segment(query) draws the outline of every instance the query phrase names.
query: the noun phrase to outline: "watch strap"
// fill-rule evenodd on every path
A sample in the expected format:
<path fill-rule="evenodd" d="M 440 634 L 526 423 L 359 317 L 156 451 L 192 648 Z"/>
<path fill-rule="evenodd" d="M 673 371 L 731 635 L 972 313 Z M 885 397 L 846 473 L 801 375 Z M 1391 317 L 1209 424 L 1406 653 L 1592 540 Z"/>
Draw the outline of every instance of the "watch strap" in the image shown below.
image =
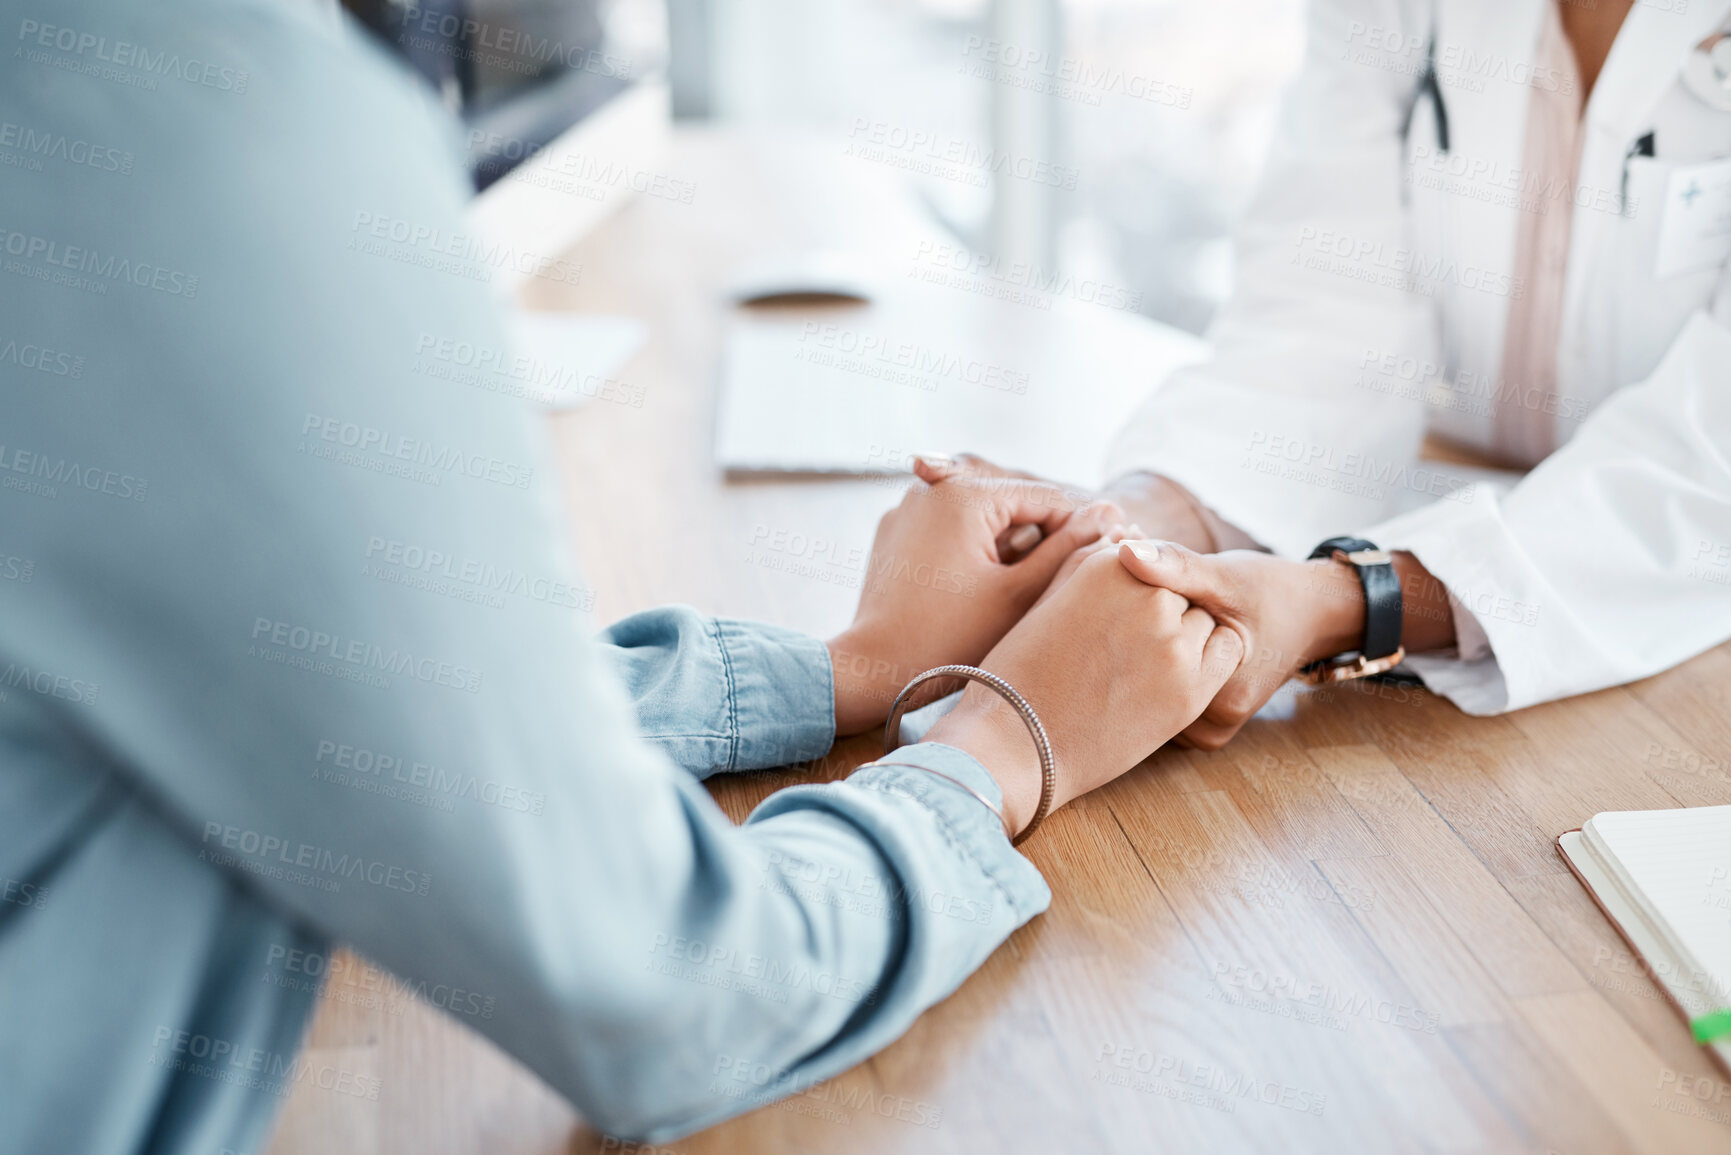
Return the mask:
<path fill-rule="evenodd" d="M 1389 554 L 1367 540 L 1353 537 L 1335 537 L 1321 543 L 1311 552 L 1310 559 L 1334 557 L 1353 566 L 1359 578 L 1365 599 L 1365 625 L 1360 654 L 1367 660 L 1386 658 L 1400 650 L 1403 619 L 1402 595 L 1399 577 L 1394 568 Z"/>

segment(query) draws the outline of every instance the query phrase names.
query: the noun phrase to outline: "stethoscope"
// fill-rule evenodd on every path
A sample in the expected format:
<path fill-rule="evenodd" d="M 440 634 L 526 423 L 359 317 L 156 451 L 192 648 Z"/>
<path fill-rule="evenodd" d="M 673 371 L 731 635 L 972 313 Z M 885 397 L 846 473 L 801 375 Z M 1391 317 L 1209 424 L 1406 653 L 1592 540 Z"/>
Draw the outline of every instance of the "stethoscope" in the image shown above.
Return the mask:
<path fill-rule="evenodd" d="M 1684 64 L 1681 78 L 1685 87 L 1710 107 L 1720 111 L 1731 112 L 1731 31 L 1720 30 L 1711 34 L 1695 45 Z M 1407 110 L 1401 136 L 1406 136 L 1419 101 L 1428 95 L 1433 110 L 1438 148 L 1444 154 L 1450 152 L 1450 137 L 1447 113 L 1434 63 L 1434 32 L 1427 50 L 1426 67 Z M 1654 133 L 1648 132 L 1636 140 L 1625 154 L 1622 171 L 1622 202 L 1626 212 L 1629 160 L 1639 156 L 1651 157 L 1655 155 Z"/>
<path fill-rule="evenodd" d="M 1685 87 L 1710 107 L 1731 113 L 1731 31 L 1720 30 L 1711 34 L 1695 45 L 1684 64 L 1681 77 Z M 1407 110 L 1402 132 L 1404 138 L 1419 100 L 1428 95 L 1435 116 L 1438 147 L 1444 153 L 1449 152 L 1449 133 L 1447 113 L 1434 63 L 1434 33 L 1427 49 L 1426 67 Z M 1628 155 L 1653 155 L 1650 134 L 1637 143 Z"/>
<path fill-rule="evenodd" d="M 1425 69 L 1405 111 L 1400 132 L 1401 139 L 1404 145 L 1410 132 L 1413 118 L 1423 97 L 1429 96 L 1435 122 L 1435 135 L 1440 153 L 1447 154 L 1450 150 L 1450 137 L 1448 117 L 1435 64 L 1435 34 L 1433 30 L 1426 49 Z"/>
<path fill-rule="evenodd" d="M 1716 110 L 1731 112 L 1731 32 L 1719 31 L 1710 35 L 1697 44 L 1685 62 L 1682 74 L 1683 83 L 1695 95 Z"/>
<path fill-rule="evenodd" d="M 1697 44 L 1685 61 L 1681 77 L 1684 86 L 1710 107 L 1720 111 L 1731 112 L 1731 32 L 1719 31 L 1711 34 Z M 1656 153 L 1654 132 L 1649 131 L 1634 142 L 1624 156 L 1621 177 L 1620 213 L 1627 215 L 1629 210 L 1627 194 L 1630 161 L 1637 157 L 1654 157 Z"/>

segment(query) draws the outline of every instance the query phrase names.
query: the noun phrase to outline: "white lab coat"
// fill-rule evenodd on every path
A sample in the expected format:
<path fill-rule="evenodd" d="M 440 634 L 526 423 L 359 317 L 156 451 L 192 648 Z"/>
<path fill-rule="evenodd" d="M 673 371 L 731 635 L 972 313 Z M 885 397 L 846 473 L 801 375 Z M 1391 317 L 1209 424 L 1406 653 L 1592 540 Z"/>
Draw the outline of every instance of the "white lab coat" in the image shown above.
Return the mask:
<path fill-rule="evenodd" d="M 1212 360 L 1177 372 L 1158 386 L 1113 444 L 1107 474 L 1164 473 L 1275 552 L 1300 558 L 1325 537 L 1356 532 L 1389 549 L 1410 550 L 1452 592 L 1464 652 L 1408 659 L 1408 666 L 1469 713 L 1490 714 L 1642 678 L 1731 637 L 1731 285 L 1726 265 L 1656 280 L 1655 248 L 1672 168 L 1731 154 L 1731 112 L 1715 110 L 1679 81 L 1693 45 L 1731 18 L 1731 0 L 1642 0 L 1630 12 L 1588 102 L 1568 265 L 1556 396 L 1525 399 L 1555 413 L 1558 449 L 1511 488 L 1461 482 L 1415 458 L 1426 429 L 1488 447 L 1510 298 L 1522 290 L 1513 261 L 1518 219 L 1545 191 L 1520 188 L 1529 85 L 1556 82 L 1533 64 L 1544 0 L 1312 0 L 1306 65 L 1288 97 L 1264 178 L 1239 232 L 1235 291 L 1211 330 Z M 1432 31 L 1451 148 L 1441 151 L 1433 100 L 1417 96 Z M 1620 211 L 1625 154 L 1651 130 L 1656 156 L 1629 161 L 1627 214 Z"/>

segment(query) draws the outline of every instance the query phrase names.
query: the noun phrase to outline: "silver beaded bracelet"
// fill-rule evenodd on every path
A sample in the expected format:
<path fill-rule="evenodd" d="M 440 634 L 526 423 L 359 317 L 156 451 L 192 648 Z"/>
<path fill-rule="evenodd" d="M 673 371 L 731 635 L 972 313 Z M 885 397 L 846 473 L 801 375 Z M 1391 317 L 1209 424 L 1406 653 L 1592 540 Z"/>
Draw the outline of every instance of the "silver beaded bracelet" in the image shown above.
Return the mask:
<path fill-rule="evenodd" d="M 1042 771 L 1042 786 L 1039 802 L 1031 821 L 1019 835 L 1013 833 L 1002 811 L 977 792 L 948 775 L 922 766 L 918 768 L 952 782 L 983 803 L 999 817 L 1013 845 L 1020 845 L 1040 826 L 1050 811 L 1057 785 L 1057 768 L 1049 739 L 1039 718 L 1025 698 L 1000 676 L 972 666 L 958 664 L 938 667 L 919 674 L 906 685 L 893 704 L 885 728 L 885 754 L 889 754 L 899 747 L 901 719 L 913 691 L 927 681 L 942 677 L 952 677 L 978 682 L 994 690 L 1012 706 L 1028 728 L 1034 740 Z"/>

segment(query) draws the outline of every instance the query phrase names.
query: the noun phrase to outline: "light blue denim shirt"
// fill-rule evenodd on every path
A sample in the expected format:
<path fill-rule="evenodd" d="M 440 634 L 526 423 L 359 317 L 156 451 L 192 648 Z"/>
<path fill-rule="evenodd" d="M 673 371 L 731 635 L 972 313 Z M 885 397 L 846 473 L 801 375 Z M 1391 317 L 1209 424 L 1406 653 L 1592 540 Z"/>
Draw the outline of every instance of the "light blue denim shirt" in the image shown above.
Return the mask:
<path fill-rule="evenodd" d="M 9 51 L 0 79 L 0 1045 L 0 1153 L 259 1150 L 285 1093 L 310 1083 L 334 1096 L 413 1097 L 417 1089 L 296 1057 L 318 986 L 306 961 L 348 944 L 522 1060 L 603 1129 L 658 1141 L 695 1129 L 845 1069 L 893 1040 L 1050 899 L 1043 882 L 976 799 L 920 769 L 866 768 L 843 783 L 783 790 L 737 828 L 713 805 L 699 776 L 816 757 L 832 742 L 832 687 L 824 646 L 790 631 L 670 609 L 635 616 L 594 640 L 565 538 L 544 421 L 486 378 L 440 372 L 427 351 L 445 341 L 505 347 L 489 280 L 504 260 L 530 259 L 539 276 L 576 275 L 557 259 L 477 249 L 461 223 L 467 192 L 449 120 L 361 32 L 300 0 L 1 0 Z M 998 797 L 990 776 L 960 750 L 922 744 L 899 754 Z"/>

